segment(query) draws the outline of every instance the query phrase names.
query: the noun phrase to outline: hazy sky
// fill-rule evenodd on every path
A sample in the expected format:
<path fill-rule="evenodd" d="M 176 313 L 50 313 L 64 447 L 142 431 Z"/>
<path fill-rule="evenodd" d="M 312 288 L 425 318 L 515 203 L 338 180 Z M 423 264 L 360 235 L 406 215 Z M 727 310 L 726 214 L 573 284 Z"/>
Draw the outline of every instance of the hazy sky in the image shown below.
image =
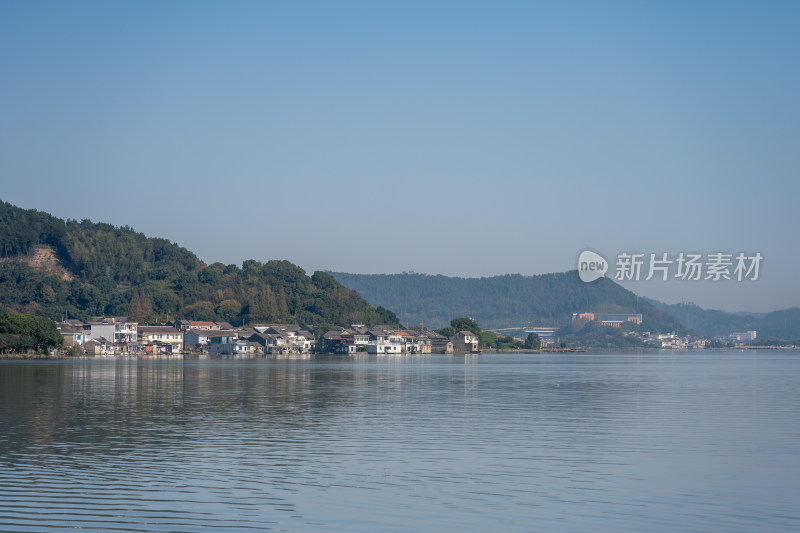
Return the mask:
<path fill-rule="evenodd" d="M 690 301 L 715 309 L 765 311 L 800 305 L 798 217 L 800 153 L 800 2 L 727 2 L 714 2 L 346 2 L 0 2 L 0 199 L 67 218 L 100 220 L 171 239 L 195 252 L 206 262 L 240 263 L 245 259 L 287 259 L 305 268 L 370 273 L 412 271 L 474 277 L 508 273 L 533 274 L 574 269 L 579 250 L 590 247 L 612 259 L 620 250 L 647 252 L 761 252 L 764 258 L 759 282 L 629 283 L 628 288 L 669 302 Z"/>

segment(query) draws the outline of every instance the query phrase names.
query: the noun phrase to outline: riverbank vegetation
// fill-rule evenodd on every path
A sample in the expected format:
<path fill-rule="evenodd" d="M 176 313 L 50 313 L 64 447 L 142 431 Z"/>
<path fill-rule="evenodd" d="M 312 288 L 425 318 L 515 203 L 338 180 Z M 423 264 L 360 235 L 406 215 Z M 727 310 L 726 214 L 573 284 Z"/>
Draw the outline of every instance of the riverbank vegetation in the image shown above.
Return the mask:
<path fill-rule="evenodd" d="M 0 354 L 14 354 L 35 352 L 42 353 L 63 346 L 63 337 L 52 320 L 41 316 L 35 316 L 14 312 L 0 313 Z"/>

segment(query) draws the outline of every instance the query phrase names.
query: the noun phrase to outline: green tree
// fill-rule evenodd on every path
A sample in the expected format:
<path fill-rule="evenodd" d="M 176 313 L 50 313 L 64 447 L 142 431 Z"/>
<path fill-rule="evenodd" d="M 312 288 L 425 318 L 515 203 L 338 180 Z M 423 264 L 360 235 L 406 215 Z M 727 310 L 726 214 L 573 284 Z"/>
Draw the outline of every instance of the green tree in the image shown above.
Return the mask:
<path fill-rule="evenodd" d="M 498 335 L 491 331 L 485 330 L 479 334 L 480 345 L 486 347 L 496 347 Z"/>
<path fill-rule="evenodd" d="M 190 320 L 203 321 L 214 321 L 218 319 L 211 303 L 207 301 L 200 301 L 184 307 L 181 311 L 181 315 Z"/>
<path fill-rule="evenodd" d="M 539 350 L 541 347 L 541 341 L 537 333 L 532 332 L 528 334 L 528 335 L 524 343 L 524 348 L 529 349 Z"/>
<path fill-rule="evenodd" d="M 201 283 L 206 284 L 213 285 L 217 283 L 221 277 L 224 266 L 219 263 L 215 263 L 215 264 L 208 267 L 198 273 L 198 279 Z"/>
<path fill-rule="evenodd" d="M 280 319 L 283 320 L 290 317 L 289 307 L 288 306 L 286 294 L 282 286 L 278 289 L 277 302 L 277 314 Z"/>
<path fill-rule="evenodd" d="M 56 298 L 55 292 L 50 285 L 43 285 L 40 292 L 40 302 L 46 304 L 55 302 Z"/>
<path fill-rule="evenodd" d="M 21 313 L 11 312 L 0 315 L 0 350 L 7 351 L 21 351 L 34 349 L 39 351 L 63 346 L 63 337 L 58 330 L 55 323 L 45 317 L 29 315 Z"/>
<path fill-rule="evenodd" d="M 83 355 L 83 350 L 81 346 L 77 344 L 72 345 L 68 350 L 67 348 L 67 354 L 71 357 L 79 357 Z"/>
<path fill-rule="evenodd" d="M 459 331 L 452 327 L 447 327 L 445 328 L 441 328 L 434 331 L 439 334 L 448 337 L 452 337 Z"/>
<path fill-rule="evenodd" d="M 480 335 L 481 329 L 477 322 L 472 319 L 462 317 L 458 318 L 452 319 L 450 325 L 456 332 L 465 330 L 473 333 L 476 335 Z"/>
<path fill-rule="evenodd" d="M 399 319 L 394 312 L 387 309 L 382 306 L 378 306 L 376 309 L 378 316 L 378 322 L 382 324 L 391 325 L 399 325 L 400 323 Z"/>
<path fill-rule="evenodd" d="M 518 349 L 523 347 L 523 342 L 517 340 L 510 336 L 504 335 L 497 335 L 496 347 L 499 349 Z"/>
<path fill-rule="evenodd" d="M 270 322 L 277 318 L 278 315 L 276 299 L 269 285 L 264 284 L 261 289 L 253 297 L 247 309 L 247 313 L 251 322 Z"/>
<path fill-rule="evenodd" d="M 129 312 L 129 319 L 140 324 L 145 324 L 149 316 L 154 312 L 149 297 L 142 288 L 133 291 L 131 298 Z"/>
<path fill-rule="evenodd" d="M 232 323 L 237 319 L 242 309 L 242 305 L 236 300 L 228 299 L 222 301 L 217 307 L 217 315 L 227 322 Z"/>

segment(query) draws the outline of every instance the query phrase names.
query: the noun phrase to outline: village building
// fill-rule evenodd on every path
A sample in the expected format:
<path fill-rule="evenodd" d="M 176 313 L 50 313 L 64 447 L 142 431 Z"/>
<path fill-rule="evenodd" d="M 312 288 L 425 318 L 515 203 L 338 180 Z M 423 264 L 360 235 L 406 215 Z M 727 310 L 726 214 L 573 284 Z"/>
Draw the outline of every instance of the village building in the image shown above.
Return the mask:
<path fill-rule="evenodd" d="M 243 356 L 255 356 L 264 354 L 264 347 L 256 342 L 239 338 L 231 334 L 223 334 L 212 337 L 208 346 L 209 354 Z"/>
<path fill-rule="evenodd" d="M 416 332 L 396 330 L 388 326 L 375 326 L 369 329 L 362 325 L 356 324 L 348 328 L 341 328 L 327 332 L 320 339 L 318 353 L 328 353 L 349 354 L 365 351 L 370 354 L 380 355 L 399 354 L 432 354 L 431 340 L 426 336 L 420 335 Z"/>
<path fill-rule="evenodd" d="M 444 336 L 430 337 L 431 349 L 431 353 L 442 354 L 454 354 L 454 346 L 450 339 Z"/>
<path fill-rule="evenodd" d="M 235 350 L 234 346 L 238 339 L 235 334 L 229 333 L 225 334 L 222 334 L 211 337 L 208 347 L 209 354 L 233 354 Z"/>
<path fill-rule="evenodd" d="M 267 353 L 310 353 L 314 348 L 316 343 L 313 331 L 309 326 L 303 327 L 297 324 L 261 324 L 253 326 L 254 332 L 269 335 L 274 335 L 275 345 L 274 350 Z"/>
<path fill-rule="evenodd" d="M 406 350 L 410 353 L 415 354 L 428 355 L 432 353 L 432 347 L 430 339 L 427 336 L 419 335 L 417 336 L 412 336 L 409 343 L 408 342 L 406 346 Z"/>
<path fill-rule="evenodd" d="M 83 346 L 86 341 L 90 340 L 85 330 L 81 326 L 80 328 L 65 324 L 61 324 L 57 327 L 64 338 L 64 342 L 63 346 L 67 348 L 74 346 Z"/>
<path fill-rule="evenodd" d="M 169 326 L 145 326 L 139 329 L 139 343 L 144 346 L 147 353 L 153 353 L 157 352 L 166 353 L 178 353 L 182 351 L 184 342 L 184 332 L 173 327 Z"/>
<path fill-rule="evenodd" d="M 362 324 L 352 324 L 348 329 L 353 333 L 354 343 L 358 346 L 366 346 L 370 339 L 370 333 L 369 328 Z"/>
<path fill-rule="evenodd" d="M 367 346 L 367 353 L 381 355 L 398 355 L 404 353 L 404 345 L 396 342 L 387 342 L 380 343 L 369 343 Z"/>
<path fill-rule="evenodd" d="M 174 327 L 174 329 L 185 331 L 196 329 L 211 331 L 218 331 L 222 329 L 222 325 L 216 322 L 209 321 L 176 320 L 172 322 L 168 322 L 166 325 Z"/>
<path fill-rule="evenodd" d="M 91 322 L 83 327 L 89 329 L 89 338 L 95 340 L 104 340 L 108 343 L 121 345 L 136 344 L 138 336 L 138 324 L 135 322 L 128 321 L 127 317 L 97 317 Z"/>
<path fill-rule="evenodd" d="M 252 355 L 264 355 L 265 351 L 264 352 L 264 347 L 259 344 L 255 342 L 249 341 L 245 341 L 245 349 L 247 354 Z"/>
<path fill-rule="evenodd" d="M 356 335 L 364 335 L 369 336 L 370 328 L 363 324 L 351 324 L 348 329 L 352 330 Z"/>
<path fill-rule="evenodd" d="M 318 346 L 318 353 L 352 354 L 357 352 L 357 346 L 355 342 L 355 334 L 352 330 L 346 329 L 332 330 L 325 333 L 320 339 Z"/>
<path fill-rule="evenodd" d="M 85 342 L 83 346 L 85 353 L 90 356 L 98 356 L 113 355 L 115 352 L 114 346 L 104 341 L 90 339 Z"/>
<path fill-rule="evenodd" d="M 268 354 L 277 354 L 290 353 L 292 346 L 291 341 L 289 337 L 281 334 L 265 333 L 260 333 L 256 332 L 245 338 L 249 341 L 257 343 L 263 348 L 263 353 Z"/>
<path fill-rule="evenodd" d="M 225 331 L 217 329 L 213 330 L 195 329 L 189 329 L 184 331 L 184 351 L 206 351 L 212 337 L 229 334 L 233 334 L 234 332 L 230 330 Z"/>
<path fill-rule="evenodd" d="M 575 322 L 585 323 L 592 322 L 599 322 L 601 326 L 606 326 L 619 328 L 625 323 L 631 323 L 637 325 L 642 325 L 642 314 L 628 313 L 600 313 L 584 312 L 582 313 L 573 313 L 572 320 Z"/>
<path fill-rule="evenodd" d="M 454 353 L 479 353 L 479 337 L 475 334 L 469 331 L 460 331 L 451 338 Z"/>
<path fill-rule="evenodd" d="M 382 343 L 389 342 L 389 338 L 395 330 L 389 326 L 385 325 L 376 325 L 369 329 L 369 343 Z"/>

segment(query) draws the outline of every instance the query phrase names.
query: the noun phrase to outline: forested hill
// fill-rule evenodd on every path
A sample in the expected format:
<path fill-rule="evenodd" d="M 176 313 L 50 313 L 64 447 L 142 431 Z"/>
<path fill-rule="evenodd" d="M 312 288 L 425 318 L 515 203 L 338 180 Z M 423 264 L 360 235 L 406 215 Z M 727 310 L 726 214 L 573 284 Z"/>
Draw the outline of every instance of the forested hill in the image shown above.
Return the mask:
<path fill-rule="evenodd" d="M 461 316 L 472 317 L 485 328 L 517 327 L 523 325 L 564 326 L 569 323 L 573 312 L 630 312 L 643 314 L 644 330 L 659 331 L 677 331 L 683 328 L 676 319 L 605 277 L 589 284 L 580 281 L 576 270 L 570 272 L 528 276 L 518 274 L 479 278 L 462 278 L 412 273 L 377 275 L 331 273 L 339 282 L 357 291 L 373 304 L 386 306 L 397 312 L 404 323 L 416 324 L 421 321 L 432 328 L 447 326 L 451 318 Z"/>
<path fill-rule="evenodd" d="M 241 265 L 205 264 L 190 251 L 164 239 L 148 237 L 129 228 L 87 221 L 62 220 L 37 210 L 25 210 L 0 200 L 0 310 L 21 311 L 57 319 L 66 316 L 83 319 L 99 315 L 126 315 L 141 323 L 152 323 L 174 318 L 227 321 L 235 325 L 257 322 L 286 322 L 317 326 L 322 328 L 353 323 L 378 324 L 397 324 L 397 316 L 381 307 L 376 309 L 354 291 L 347 289 L 324 271 L 309 277 L 303 269 L 287 261 L 273 260 L 266 263 L 248 260 Z"/>
<path fill-rule="evenodd" d="M 704 309 L 694 304 L 667 304 L 653 300 L 652 304 L 676 317 L 686 326 L 709 335 L 728 335 L 734 332 L 741 332 L 749 330 L 756 330 L 759 339 L 785 340 L 792 341 L 800 339 L 800 307 L 777 311 L 763 315 L 735 314 L 717 310 Z"/>

